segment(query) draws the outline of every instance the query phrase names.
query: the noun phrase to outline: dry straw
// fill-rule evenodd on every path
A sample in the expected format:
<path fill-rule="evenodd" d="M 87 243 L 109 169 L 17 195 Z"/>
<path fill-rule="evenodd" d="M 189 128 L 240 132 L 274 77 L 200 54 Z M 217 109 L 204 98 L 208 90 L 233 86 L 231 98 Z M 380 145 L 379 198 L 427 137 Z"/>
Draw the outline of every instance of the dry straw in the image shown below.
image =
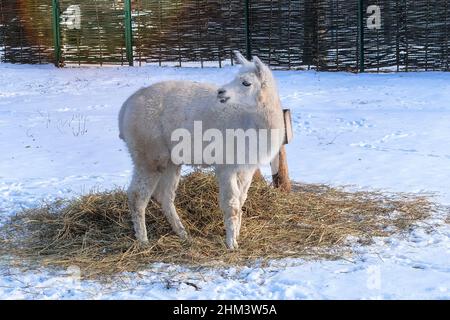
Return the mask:
<path fill-rule="evenodd" d="M 377 236 L 385 236 L 407 230 L 418 220 L 426 217 L 436 208 L 426 197 L 402 194 L 388 194 L 376 192 L 350 192 L 322 185 L 311 185 L 295 183 L 293 193 L 287 194 L 274 188 L 260 180 L 254 181 L 244 208 L 239 250 L 231 252 L 226 249 L 224 242 L 224 227 L 222 215 L 217 202 L 218 187 L 212 173 L 194 172 L 183 178 L 179 186 L 176 203 L 179 213 L 192 239 L 189 243 L 183 243 L 172 232 L 158 205 L 152 201 L 147 207 L 146 217 L 150 245 L 142 246 L 134 240 L 126 193 L 122 190 L 88 194 L 72 200 L 61 200 L 21 212 L 1 226 L 1 254 L 12 262 L 28 268 L 37 265 L 66 267 L 76 265 L 82 268 L 84 276 L 110 275 L 123 271 L 138 271 L 152 262 L 160 262 L 199 265 L 245 264 L 260 260 L 287 257 L 318 257 L 339 255 L 350 250 L 346 240 L 350 235 L 365 243 Z"/>

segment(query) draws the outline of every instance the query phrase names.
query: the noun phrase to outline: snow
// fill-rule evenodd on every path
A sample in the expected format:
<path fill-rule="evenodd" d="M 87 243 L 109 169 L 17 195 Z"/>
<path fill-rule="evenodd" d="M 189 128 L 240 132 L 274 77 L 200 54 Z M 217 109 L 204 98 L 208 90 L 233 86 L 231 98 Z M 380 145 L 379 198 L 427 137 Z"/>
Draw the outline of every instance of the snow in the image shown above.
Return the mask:
<path fill-rule="evenodd" d="M 380 189 L 389 191 L 433 193 L 438 203 L 450 205 L 450 191 L 447 184 L 450 179 L 450 73 L 353 74 L 294 71 L 276 71 L 283 106 L 293 111 L 294 142 L 287 146 L 290 174 L 296 180 L 311 183 L 328 183 L 332 185 L 346 185 L 352 189 Z M 75 196 L 93 188 L 106 189 L 116 186 L 124 186 L 129 182 L 131 164 L 122 142 L 118 137 L 117 114 L 122 102 L 138 88 L 164 79 L 185 79 L 223 83 L 231 79 L 236 69 L 230 66 L 223 68 L 175 68 L 148 66 L 138 68 L 118 67 L 102 68 L 92 67 L 56 69 L 52 66 L 36 66 L 0 64 L 0 196 L 0 217 L 4 218 L 22 208 L 35 205 L 44 199 Z M 114 283 L 80 280 L 77 266 L 64 271 L 43 268 L 27 272 L 10 268 L 0 262 L 0 298 L 39 299 L 184 299 L 411 299 L 450 299 L 450 226 L 443 222 L 445 216 L 437 215 L 429 221 L 421 223 L 410 234 L 377 239 L 371 246 L 354 245 L 356 254 L 339 260 L 306 261 L 301 259 L 285 259 L 271 262 L 269 266 L 202 268 L 193 269 L 182 266 L 159 264 L 150 265 L 144 272 L 122 274 Z M 429 229 L 430 222 L 439 224 L 433 229 Z"/>

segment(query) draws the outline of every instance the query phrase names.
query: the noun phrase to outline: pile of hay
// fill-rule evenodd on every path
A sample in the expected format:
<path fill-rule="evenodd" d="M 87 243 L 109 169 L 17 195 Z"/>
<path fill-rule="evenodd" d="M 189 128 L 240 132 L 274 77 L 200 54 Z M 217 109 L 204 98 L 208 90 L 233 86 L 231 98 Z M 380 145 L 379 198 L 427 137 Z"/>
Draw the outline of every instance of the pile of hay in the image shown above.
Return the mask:
<path fill-rule="evenodd" d="M 392 195 L 375 192 L 349 192 L 321 185 L 294 184 L 293 193 L 286 194 L 259 180 L 253 182 L 244 210 L 239 250 L 231 252 L 225 248 L 223 218 L 217 202 L 218 187 L 212 173 L 194 172 L 183 178 L 179 186 L 176 203 L 180 216 L 192 238 L 191 243 L 183 243 L 175 236 L 157 204 L 152 201 L 147 207 L 146 218 L 150 244 L 146 246 L 139 245 L 134 239 L 126 194 L 123 190 L 88 194 L 72 200 L 61 200 L 19 213 L 1 226 L 1 254 L 10 256 L 16 261 L 22 261 L 29 265 L 33 262 L 46 266 L 50 265 L 65 267 L 76 265 L 82 268 L 84 275 L 110 274 L 122 271 L 137 271 L 152 262 L 158 262 L 208 265 L 248 263 L 260 259 L 291 257 L 316 257 L 341 251 L 335 249 L 350 249 L 345 245 L 347 237 L 352 236 L 365 242 L 376 236 L 384 236 L 409 229 L 414 222 L 427 216 L 436 208 L 426 197 L 400 194 Z"/>

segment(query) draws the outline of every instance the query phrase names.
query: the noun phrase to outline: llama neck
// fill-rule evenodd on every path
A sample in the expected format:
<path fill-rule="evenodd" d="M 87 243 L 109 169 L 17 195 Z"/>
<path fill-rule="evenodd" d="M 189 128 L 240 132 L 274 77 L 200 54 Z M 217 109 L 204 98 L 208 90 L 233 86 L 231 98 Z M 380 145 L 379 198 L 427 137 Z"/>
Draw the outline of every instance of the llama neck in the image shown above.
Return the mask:
<path fill-rule="evenodd" d="M 259 107 L 261 111 L 263 117 L 266 123 L 268 128 L 276 128 L 280 127 L 280 121 L 282 121 L 282 114 L 281 103 L 278 94 L 276 90 L 269 90 L 262 93 L 259 99 Z"/>

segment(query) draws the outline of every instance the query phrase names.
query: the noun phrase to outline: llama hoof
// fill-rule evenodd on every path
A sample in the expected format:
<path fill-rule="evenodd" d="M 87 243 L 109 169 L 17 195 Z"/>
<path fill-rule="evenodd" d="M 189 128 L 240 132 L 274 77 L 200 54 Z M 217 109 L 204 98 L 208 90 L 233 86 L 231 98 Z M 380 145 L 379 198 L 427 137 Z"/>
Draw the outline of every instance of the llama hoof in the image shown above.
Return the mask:
<path fill-rule="evenodd" d="M 191 242 L 191 239 L 187 232 L 183 229 L 182 231 L 178 232 L 178 235 L 180 239 L 184 242 L 189 242 L 187 243 Z"/>
<path fill-rule="evenodd" d="M 239 246 L 238 245 L 237 241 L 233 239 L 234 240 L 228 241 L 227 239 L 227 248 L 232 251 L 235 250 L 237 250 Z"/>
<path fill-rule="evenodd" d="M 149 245 L 149 241 L 147 240 L 144 241 L 138 240 L 138 246 L 142 248 L 144 248 L 148 246 Z"/>
<path fill-rule="evenodd" d="M 192 244 L 192 242 L 193 242 L 191 237 L 187 236 L 186 238 L 181 238 L 181 241 L 183 245 L 188 245 L 188 246 Z"/>
<path fill-rule="evenodd" d="M 147 237 L 141 236 L 136 235 L 136 238 L 139 243 L 140 244 L 147 245 L 149 242 Z"/>
<path fill-rule="evenodd" d="M 136 242 L 136 246 L 138 250 L 146 250 L 150 245 L 149 241 L 148 240 L 144 241 L 137 240 L 139 241 Z"/>

